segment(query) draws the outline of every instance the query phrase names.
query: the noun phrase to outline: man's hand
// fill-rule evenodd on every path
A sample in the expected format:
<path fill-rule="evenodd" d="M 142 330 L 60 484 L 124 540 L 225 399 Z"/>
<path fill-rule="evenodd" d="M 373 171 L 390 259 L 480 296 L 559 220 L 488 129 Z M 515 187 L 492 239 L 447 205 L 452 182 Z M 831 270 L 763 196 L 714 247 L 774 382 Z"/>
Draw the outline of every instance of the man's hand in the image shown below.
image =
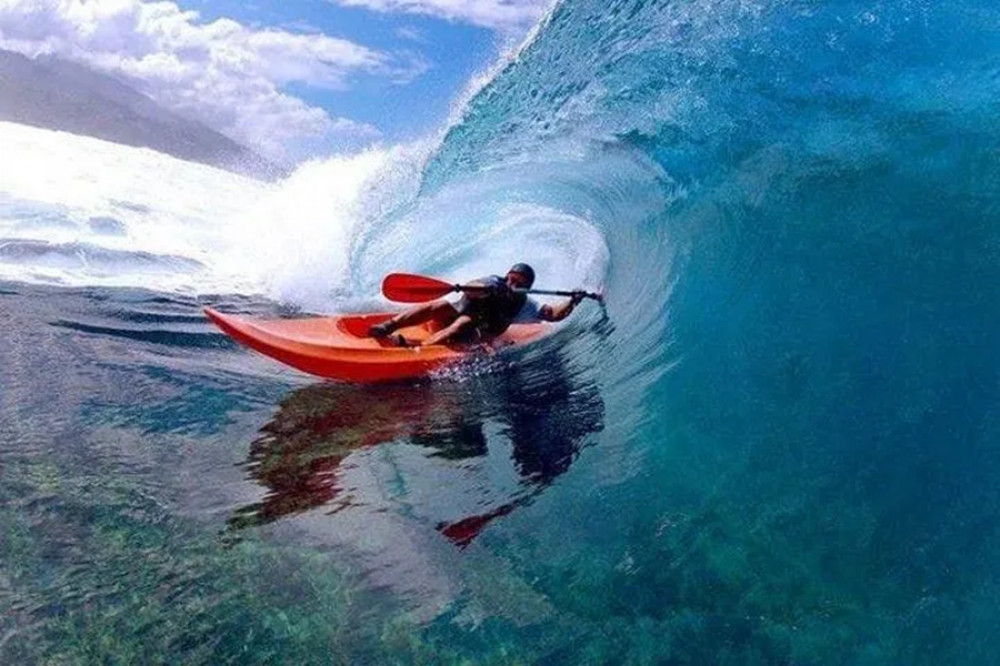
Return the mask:
<path fill-rule="evenodd" d="M 539 312 L 541 319 L 545 321 L 556 322 L 560 321 L 566 318 L 574 309 L 588 294 L 584 291 L 573 291 L 569 299 L 557 305 L 546 305 L 542 306 Z"/>

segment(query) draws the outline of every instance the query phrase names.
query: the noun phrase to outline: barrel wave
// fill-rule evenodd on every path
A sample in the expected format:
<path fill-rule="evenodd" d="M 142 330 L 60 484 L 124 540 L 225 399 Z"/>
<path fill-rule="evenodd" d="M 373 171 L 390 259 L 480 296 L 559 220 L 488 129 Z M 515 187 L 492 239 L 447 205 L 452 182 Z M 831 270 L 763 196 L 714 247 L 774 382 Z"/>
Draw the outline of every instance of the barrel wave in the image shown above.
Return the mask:
<path fill-rule="evenodd" d="M 154 413 L 126 406 L 121 396 L 83 400 L 86 422 L 179 442 L 212 441 L 203 469 L 154 496 L 182 496 L 196 482 L 218 488 L 178 501 L 164 529 L 153 507 L 134 519 L 164 532 L 184 565 L 149 572 L 149 580 L 176 580 L 183 608 L 187 589 L 208 589 L 205 613 L 221 639 L 190 623 L 169 603 L 148 611 L 179 631 L 154 634 L 171 655 L 240 655 L 248 662 L 326 663 L 319 650 L 333 642 L 345 661 L 728 664 L 987 664 L 997 652 L 1000 485 L 1000 160 L 1000 32 L 990 2 L 562 1 L 523 47 L 472 99 L 439 140 L 310 165 L 281 185 L 265 187 L 226 178 L 225 223 L 213 228 L 194 204 L 211 173 L 166 209 L 148 192 L 90 208 L 75 202 L 0 201 L 9 219 L 0 265 L 14 284 L 37 281 L 39 256 L 74 288 L 61 298 L 95 301 L 86 314 L 39 315 L 51 331 L 83 334 L 106 372 L 125 373 L 121 340 L 141 359 L 136 391 L 164 400 Z M 564 328 L 541 345 L 416 386 L 302 386 L 250 360 L 196 322 L 196 306 L 209 300 L 243 311 L 371 309 L 384 273 L 402 269 L 460 279 L 500 271 L 515 260 L 534 264 L 539 287 L 603 289 L 607 307 L 583 304 Z M 130 244 L 121 235 L 161 214 L 184 221 L 170 241 Z M 14 655 L 52 654 L 47 633 L 35 643 L 10 642 Z M 25 461 L 17 473 L 27 496 L 48 497 Z M 135 266 L 159 281 L 152 294 L 132 291 Z M 135 461 L 126 465 L 135 484 L 146 489 L 148 470 Z M 27 601 L 14 627 L 40 626 Z M 242 479 L 230 472 L 233 439 L 240 443 Z M 24 388 L 12 405 L 39 404 L 37 388 Z M 321 204 L 300 203 L 335 174 Z M 231 210 L 234 192 L 253 197 L 252 210 Z M 89 646 L 77 625 L 54 636 Z M 38 523 L 36 500 L 16 515 Z M 89 283 L 76 261 L 103 271 Z M 274 561 L 280 574 L 259 574 Z"/>
<path fill-rule="evenodd" d="M 497 225 L 510 201 L 534 212 L 527 228 L 565 217 L 598 229 L 609 253 L 604 274 L 582 271 L 577 278 L 605 285 L 613 330 L 582 350 L 598 369 L 608 416 L 603 449 L 580 464 L 576 478 L 591 489 L 571 509 L 579 523 L 541 531 L 531 571 L 554 604 L 588 629 L 626 643 L 632 659 L 682 663 L 980 663 L 988 644 L 996 539 L 998 312 L 999 133 L 995 122 L 999 36 L 984 3 L 614 2 L 565 2 L 557 6 L 533 42 L 471 102 L 425 170 L 417 211 L 444 209 L 420 235 L 428 257 L 440 257 L 451 241 L 435 245 L 439 222 L 469 235 Z M 603 603 L 584 607 L 566 583 L 574 580 Z M 560 549 L 557 544 L 598 542 L 601 558 L 588 548 Z M 564 265 L 544 277 L 573 275 Z"/>

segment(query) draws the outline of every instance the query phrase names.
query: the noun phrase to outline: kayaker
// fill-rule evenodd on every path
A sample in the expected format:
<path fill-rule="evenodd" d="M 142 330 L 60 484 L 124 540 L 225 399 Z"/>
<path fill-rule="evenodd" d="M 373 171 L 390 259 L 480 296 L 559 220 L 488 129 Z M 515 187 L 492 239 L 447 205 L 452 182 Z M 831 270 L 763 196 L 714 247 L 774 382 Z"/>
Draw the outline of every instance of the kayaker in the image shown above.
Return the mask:
<path fill-rule="evenodd" d="M 439 321 L 443 328 L 421 342 L 412 344 L 401 335 L 394 336 L 392 340 L 401 346 L 426 346 L 461 340 L 473 342 L 486 341 L 501 334 L 514 322 L 546 321 L 555 322 L 566 318 L 586 295 L 584 291 L 573 292 L 571 298 L 558 305 L 542 305 L 519 290 L 532 288 L 536 274 L 529 264 L 517 263 L 509 269 L 505 277 L 494 275 L 477 280 L 467 285 L 483 289 L 466 291 L 457 303 L 441 300 L 418 306 L 370 328 L 369 334 L 376 338 L 388 338 L 401 328 L 426 322 L 433 319 Z"/>

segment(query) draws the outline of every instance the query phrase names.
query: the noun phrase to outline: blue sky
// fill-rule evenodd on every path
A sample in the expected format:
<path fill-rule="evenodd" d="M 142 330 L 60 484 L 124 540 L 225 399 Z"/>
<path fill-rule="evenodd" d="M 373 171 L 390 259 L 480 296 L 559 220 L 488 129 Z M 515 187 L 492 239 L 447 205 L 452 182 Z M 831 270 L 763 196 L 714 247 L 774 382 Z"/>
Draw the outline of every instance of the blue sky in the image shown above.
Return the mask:
<path fill-rule="evenodd" d="M 383 13 L 360 7 L 341 7 L 325 0 L 262 1 L 247 3 L 230 0 L 203 0 L 193 6 L 207 19 L 232 18 L 251 25 L 270 26 L 298 32 L 317 32 L 345 39 L 385 52 L 411 51 L 426 59 L 429 69 L 406 84 L 394 83 L 383 77 L 362 74 L 352 79 L 349 90 L 326 90 L 298 82 L 287 84 L 284 89 L 314 105 L 327 109 L 332 114 L 375 126 L 388 142 L 412 139 L 434 130 L 446 120 L 452 102 L 474 74 L 483 71 L 495 61 L 505 44 L 524 36 L 519 31 L 514 34 L 460 22 L 406 13 Z"/>
<path fill-rule="evenodd" d="M 0 48 L 35 56 L 48 55 L 76 61 L 126 81 L 167 108 L 216 129 L 285 165 L 374 144 L 394 143 L 424 136 L 440 127 L 473 75 L 489 69 L 503 51 L 519 44 L 553 0 L 189 0 L 16 0 L 0 3 Z"/>

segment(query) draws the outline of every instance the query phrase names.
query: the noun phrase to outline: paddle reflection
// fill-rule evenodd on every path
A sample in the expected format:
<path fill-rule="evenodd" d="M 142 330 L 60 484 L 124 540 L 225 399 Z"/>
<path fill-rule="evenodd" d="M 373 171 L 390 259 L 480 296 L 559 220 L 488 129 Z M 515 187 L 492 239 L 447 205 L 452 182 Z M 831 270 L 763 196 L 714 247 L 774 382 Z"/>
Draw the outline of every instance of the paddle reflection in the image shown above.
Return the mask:
<path fill-rule="evenodd" d="M 293 391 L 281 404 L 273 420 L 261 429 L 261 436 L 251 444 L 246 466 L 251 477 L 269 490 L 262 501 L 239 509 L 228 522 L 235 529 L 264 524 L 321 506 L 332 512 L 367 504 L 407 506 L 407 515 L 421 515 L 453 542 L 464 548 L 492 521 L 529 502 L 572 464 L 589 435 L 603 429 L 603 403 L 595 385 L 569 373 L 556 351 L 551 353 L 527 370 L 514 370 L 458 381 L 363 386 L 322 384 Z M 423 465 L 418 471 L 395 470 L 402 486 L 416 490 L 398 491 L 393 499 L 346 482 L 347 470 L 363 465 L 378 444 L 378 452 L 390 457 L 393 451 L 418 451 Z M 447 506 L 446 516 L 435 516 L 435 507 Z"/>

